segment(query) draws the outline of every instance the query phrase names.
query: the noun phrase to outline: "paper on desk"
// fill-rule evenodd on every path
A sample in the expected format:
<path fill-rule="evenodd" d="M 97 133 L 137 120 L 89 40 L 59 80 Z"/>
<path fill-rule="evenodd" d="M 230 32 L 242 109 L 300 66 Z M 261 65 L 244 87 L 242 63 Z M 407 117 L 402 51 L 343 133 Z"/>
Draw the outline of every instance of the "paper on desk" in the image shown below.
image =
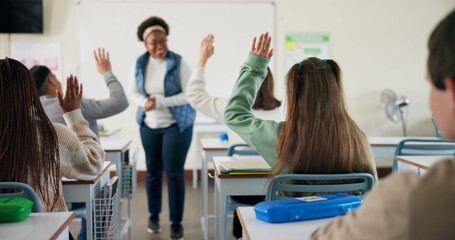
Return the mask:
<path fill-rule="evenodd" d="M 223 173 L 248 172 L 249 173 L 269 173 L 271 170 L 271 168 L 265 160 L 261 159 L 241 159 L 243 160 L 229 161 L 221 161 L 220 164 L 220 172 Z"/>

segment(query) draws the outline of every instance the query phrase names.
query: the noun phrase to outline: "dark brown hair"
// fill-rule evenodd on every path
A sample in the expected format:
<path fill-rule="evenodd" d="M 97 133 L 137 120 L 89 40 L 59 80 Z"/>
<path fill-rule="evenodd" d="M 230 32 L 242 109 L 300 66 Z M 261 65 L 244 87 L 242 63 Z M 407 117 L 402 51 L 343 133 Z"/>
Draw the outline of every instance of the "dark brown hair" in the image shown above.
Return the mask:
<path fill-rule="evenodd" d="M 347 173 L 364 172 L 374 174 L 371 163 L 372 159 L 367 140 L 363 132 L 350 117 L 345 107 L 341 77 L 341 70 L 336 62 L 332 60 L 323 61 L 317 58 L 309 58 L 293 66 L 289 71 L 286 78 L 287 96 L 287 116 L 279 138 L 278 155 L 278 160 L 274 167 L 274 174 L 284 173 L 282 172 L 303 174 L 307 173 L 318 174 L 329 173 Z"/>
<path fill-rule="evenodd" d="M 0 59 L 0 101 L 1 105 L 0 112 L 0 182 L 10 181 L 11 182 L 21 182 L 26 183 L 32 186 L 40 197 L 46 209 L 53 210 L 58 198 L 60 194 L 60 180 L 61 182 L 58 142 L 56 133 L 42 106 L 38 96 L 36 88 L 28 69 L 21 63 L 13 59 Z M 54 198 L 50 200 L 49 191 L 54 193 Z"/>
<path fill-rule="evenodd" d="M 144 41 L 143 36 L 144 31 L 149 27 L 151 26 L 158 25 L 164 28 L 166 32 L 166 36 L 170 35 L 169 34 L 169 27 L 167 23 L 161 18 L 160 17 L 152 16 L 142 22 L 138 27 L 137 32 L 137 36 L 139 40 L 140 41 Z"/>
<path fill-rule="evenodd" d="M 442 90 L 445 89 L 444 78 L 449 77 L 455 78 L 455 9 L 444 19 L 442 20 L 434 30 L 431 35 L 428 43 L 429 55 L 427 64 L 429 73 L 434 84 L 437 88 Z"/>
<path fill-rule="evenodd" d="M 267 68 L 268 71 L 266 77 L 256 95 L 256 98 L 254 103 L 252 107 L 254 109 L 273 110 L 281 105 L 281 102 L 275 98 L 273 94 L 274 88 L 274 86 L 273 77 L 269 68 Z"/>

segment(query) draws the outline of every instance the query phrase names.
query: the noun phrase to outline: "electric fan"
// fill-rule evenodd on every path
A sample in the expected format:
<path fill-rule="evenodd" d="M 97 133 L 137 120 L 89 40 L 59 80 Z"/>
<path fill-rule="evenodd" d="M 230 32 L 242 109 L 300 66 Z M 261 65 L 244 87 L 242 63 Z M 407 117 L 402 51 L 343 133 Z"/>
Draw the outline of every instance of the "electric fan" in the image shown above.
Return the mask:
<path fill-rule="evenodd" d="M 396 123 L 400 121 L 402 122 L 403 134 L 403 136 L 407 136 L 406 125 L 406 123 L 404 119 L 404 109 L 410 102 L 409 98 L 403 96 L 400 98 L 398 98 L 396 93 L 390 89 L 386 89 L 382 91 L 381 95 L 381 99 L 382 107 L 384 108 L 386 115 L 392 122 Z"/>

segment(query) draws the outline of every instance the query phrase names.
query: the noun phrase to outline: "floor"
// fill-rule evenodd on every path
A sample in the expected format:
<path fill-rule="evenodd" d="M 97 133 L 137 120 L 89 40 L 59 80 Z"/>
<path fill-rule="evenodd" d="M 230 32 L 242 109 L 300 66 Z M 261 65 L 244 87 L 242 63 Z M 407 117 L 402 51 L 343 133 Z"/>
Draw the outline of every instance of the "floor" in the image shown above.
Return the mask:
<path fill-rule="evenodd" d="M 168 220 L 167 193 L 167 187 L 163 187 L 163 207 L 161 217 L 160 215 L 162 232 L 157 234 L 152 234 L 147 232 L 148 217 L 146 193 L 145 188 L 145 182 L 138 182 L 137 187 L 137 192 L 133 199 L 133 225 L 132 238 L 140 240 L 144 239 L 159 240 L 169 239 L 170 233 L 170 224 Z M 184 240 L 202 240 L 202 233 L 200 221 L 200 207 L 201 197 L 200 184 L 197 189 L 193 189 L 191 181 L 186 181 L 186 194 L 184 218 Z M 209 213 L 214 213 L 213 206 L 213 181 L 209 186 Z M 70 229 L 73 235 L 77 236 L 80 226 L 79 222 L 76 220 L 71 225 Z M 209 223 L 209 239 L 215 239 L 214 234 L 215 225 L 213 221 Z M 126 216 L 126 203 L 123 199 L 122 216 Z M 229 239 L 235 239 L 231 235 Z M 230 234 L 232 229 L 228 229 Z M 127 237 L 123 239 L 128 239 Z"/>

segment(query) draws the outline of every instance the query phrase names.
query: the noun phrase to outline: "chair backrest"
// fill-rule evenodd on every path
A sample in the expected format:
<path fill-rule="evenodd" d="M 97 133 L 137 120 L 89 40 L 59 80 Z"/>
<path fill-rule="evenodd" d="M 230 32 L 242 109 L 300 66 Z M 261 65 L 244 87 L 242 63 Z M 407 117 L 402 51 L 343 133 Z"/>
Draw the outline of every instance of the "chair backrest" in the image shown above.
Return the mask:
<path fill-rule="evenodd" d="M 227 156 L 242 155 L 257 155 L 259 154 L 248 145 L 249 144 L 243 143 L 239 143 L 237 144 L 233 144 L 230 146 L 229 147 L 227 151 Z"/>
<path fill-rule="evenodd" d="M 455 152 L 455 142 L 446 140 L 441 138 L 442 139 L 420 139 L 416 138 L 414 139 L 405 139 L 401 141 L 396 147 L 395 156 L 428 156 L 435 155 L 450 156 L 454 156 Z M 393 163 L 392 173 L 396 173 L 398 169 L 398 161 L 394 158 Z"/>
<path fill-rule="evenodd" d="M 350 173 L 348 174 L 282 174 L 274 176 L 268 186 L 266 198 L 266 201 L 287 198 L 286 193 L 328 193 L 349 192 L 358 191 L 361 197 L 374 186 L 374 179 L 372 175 L 368 173 Z M 330 182 L 326 184 L 317 184 L 305 183 L 305 181 L 318 181 L 320 180 L 327 180 Z M 332 183 L 329 181 L 337 181 L 339 180 L 357 180 L 350 183 Z"/>
<path fill-rule="evenodd" d="M 40 212 L 44 211 L 42 209 L 41 202 L 33 188 L 26 184 L 18 182 L 0 182 L 0 189 L 20 189 L 21 191 L 22 192 L 8 193 L 0 193 L 0 198 L 23 198 L 31 200 L 33 204 L 32 212 Z"/>

